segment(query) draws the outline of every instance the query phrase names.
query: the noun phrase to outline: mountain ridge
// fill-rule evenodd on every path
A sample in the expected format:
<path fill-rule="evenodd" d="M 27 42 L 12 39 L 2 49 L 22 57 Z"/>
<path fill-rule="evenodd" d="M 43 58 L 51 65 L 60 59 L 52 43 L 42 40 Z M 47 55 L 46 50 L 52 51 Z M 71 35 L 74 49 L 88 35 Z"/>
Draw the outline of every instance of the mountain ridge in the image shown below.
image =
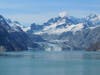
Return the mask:
<path fill-rule="evenodd" d="M 30 27 L 25 27 L 22 25 L 17 21 L 13 21 L 9 19 L 4 18 L 1 14 L 0 17 L 0 51 L 16 51 L 31 50 L 29 49 L 35 50 L 39 50 L 54 51 L 71 50 L 92 50 L 92 51 L 96 50 L 100 50 L 100 16 L 96 15 L 97 14 L 92 14 L 86 17 L 80 18 L 75 17 L 71 16 L 70 17 L 67 13 L 63 12 L 64 13 L 60 13 L 60 16 L 53 18 L 52 18 L 46 22 L 42 25 L 38 25 L 34 23 L 29 26 Z"/>
<path fill-rule="evenodd" d="M 99 41 L 100 43 L 100 18 L 99 16 L 95 14 L 91 14 L 88 16 L 81 18 L 77 18 L 72 16 L 66 15 L 64 12 L 65 16 L 64 14 L 63 17 L 58 16 L 58 17 L 53 18 L 49 20 L 42 25 L 41 26 L 39 25 L 33 24 L 33 26 L 32 30 L 30 30 L 31 32 L 31 34 L 39 35 L 40 36 L 45 40 L 47 40 L 47 42 L 44 42 L 43 45 L 44 46 L 46 47 L 46 45 L 49 49 L 50 50 L 54 49 L 54 51 L 56 47 L 56 50 L 58 46 L 58 49 L 63 50 L 69 50 L 67 49 L 71 50 L 69 49 L 74 50 L 90 50 L 88 49 L 95 50 L 91 48 L 90 49 L 91 45 L 95 44 L 94 45 L 98 43 Z M 37 28 L 33 27 L 35 26 L 37 26 Z M 98 50 L 100 49 L 98 46 Z M 58 41 L 55 41 L 56 40 Z"/>

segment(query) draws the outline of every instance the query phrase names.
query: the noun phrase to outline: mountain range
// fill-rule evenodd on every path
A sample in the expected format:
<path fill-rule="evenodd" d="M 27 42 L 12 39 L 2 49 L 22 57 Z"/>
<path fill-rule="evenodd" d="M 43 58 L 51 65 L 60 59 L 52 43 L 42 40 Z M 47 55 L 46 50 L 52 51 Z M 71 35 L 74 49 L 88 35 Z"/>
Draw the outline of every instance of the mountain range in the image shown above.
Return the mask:
<path fill-rule="evenodd" d="M 59 13 L 61 14 L 57 17 L 49 19 L 49 20 L 41 25 L 39 25 L 35 23 L 31 24 L 31 26 L 25 27 L 18 22 L 16 21 L 11 21 L 10 19 L 6 19 L 2 16 L 0 14 L 0 51 L 15 51 L 32 50 L 38 50 L 55 51 L 72 50 L 84 50 L 93 51 L 100 50 L 100 16 L 95 14 L 91 14 L 85 17 L 79 18 L 67 15 L 66 13 Z"/>

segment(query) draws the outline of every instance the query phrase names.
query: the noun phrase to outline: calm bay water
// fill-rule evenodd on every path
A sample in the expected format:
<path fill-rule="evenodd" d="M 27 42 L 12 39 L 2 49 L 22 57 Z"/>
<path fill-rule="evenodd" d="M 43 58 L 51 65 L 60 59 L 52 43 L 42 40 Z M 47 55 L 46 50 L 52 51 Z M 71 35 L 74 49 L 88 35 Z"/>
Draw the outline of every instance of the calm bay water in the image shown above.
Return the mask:
<path fill-rule="evenodd" d="M 0 75 L 100 75 L 100 52 L 82 52 L 78 51 L 74 52 L 73 51 L 69 52 L 65 51 L 66 52 L 14 52 L 4 53 L 0 54 Z"/>

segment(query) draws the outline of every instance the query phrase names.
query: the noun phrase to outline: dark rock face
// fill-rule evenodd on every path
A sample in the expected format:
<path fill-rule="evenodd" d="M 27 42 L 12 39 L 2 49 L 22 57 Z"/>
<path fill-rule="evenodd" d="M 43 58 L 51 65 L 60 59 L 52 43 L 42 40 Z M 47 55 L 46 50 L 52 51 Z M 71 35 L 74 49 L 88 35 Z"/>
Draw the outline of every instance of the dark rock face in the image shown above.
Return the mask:
<path fill-rule="evenodd" d="M 30 33 L 33 33 L 39 31 L 43 29 L 43 26 L 42 25 L 38 25 L 34 23 L 30 25 L 32 26 L 30 27 L 31 29 L 26 32 Z"/>
<path fill-rule="evenodd" d="M 90 51 L 94 51 L 98 50 L 96 51 L 100 50 L 100 42 L 98 42 L 94 44 L 90 44 L 92 45 L 86 50 Z"/>

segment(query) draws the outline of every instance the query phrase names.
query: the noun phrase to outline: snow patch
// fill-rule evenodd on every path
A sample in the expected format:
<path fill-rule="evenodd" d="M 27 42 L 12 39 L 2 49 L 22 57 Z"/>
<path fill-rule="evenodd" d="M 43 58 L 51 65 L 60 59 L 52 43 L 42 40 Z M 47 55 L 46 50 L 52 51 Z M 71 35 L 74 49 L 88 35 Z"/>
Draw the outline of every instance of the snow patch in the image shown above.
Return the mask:
<path fill-rule="evenodd" d="M 72 31 L 74 33 L 77 31 L 81 31 L 84 27 L 83 23 L 79 23 L 81 24 L 73 25 L 68 26 L 70 25 L 65 26 L 67 27 L 60 28 L 56 29 L 58 28 L 52 28 L 48 30 L 39 32 L 35 33 L 37 34 L 41 34 L 45 33 L 50 34 L 55 34 L 59 35 L 64 32 Z"/>
<path fill-rule="evenodd" d="M 56 27 L 65 23 L 65 19 L 64 19 L 62 20 L 61 20 L 55 23 L 50 25 L 51 26 L 46 26 L 43 30 L 43 31 L 53 29 L 57 28 Z"/>
<path fill-rule="evenodd" d="M 22 31 L 28 32 L 26 31 L 31 30 L 31 29 L 30 25 L 29 27 L 25 27 L 21 28 L 24 30 Z"/>
<path fill-rule="evenodd" d="M 72 29 L 73 32 L 80 31 L 84 28 L 84 27 L 83 23 L 82 23 L 75 25 Z"/>

